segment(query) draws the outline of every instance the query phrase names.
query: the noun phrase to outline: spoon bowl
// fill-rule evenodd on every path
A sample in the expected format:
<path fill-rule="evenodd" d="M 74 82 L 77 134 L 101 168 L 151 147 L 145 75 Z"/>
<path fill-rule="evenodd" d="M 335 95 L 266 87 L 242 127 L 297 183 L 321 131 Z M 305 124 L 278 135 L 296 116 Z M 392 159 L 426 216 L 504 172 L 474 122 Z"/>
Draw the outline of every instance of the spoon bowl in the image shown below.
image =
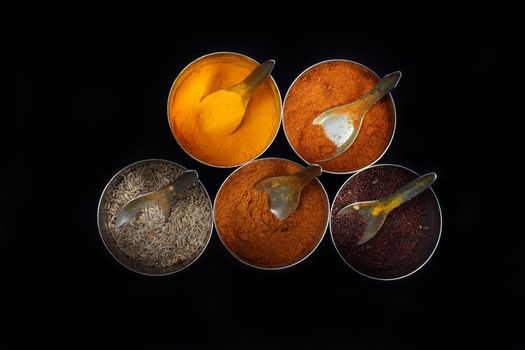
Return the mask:
<path fill-rule="evenodd" d="M 146 208 L 157 206 L 163 211 L 165 223 L 168 219 L 172 209 L 176 203 L 176 197 L 181 195 L 187 188 L 191 184 L 198 180 L 198 175 L 196 171 L 191 170 L 185 172 L 179 176 L 173 181 L 156 191 L 145 194 L 133 199 L 124 205 L 119 212 L 116 219 L 115 224 L 117 230 L 130 220 L 143 212 Z"/>
<path fill-rule="evenodd" d="M 259 87 L 270 75 L 275 64 L 275 60 L 267 60 L 258 66 L 241 82 L 233 86 L 221 89 L 214 92 L 203 98 L 200 104 L 197 119 L 199 126 L 206 135 L 222 137 L 229 135 L 236 131 L 242 122 L 245 114 L 248 103 L 251 97 Z M 227 120 L 222 120 L 220 116 L 228 115 Z"/>
<path fill-rule="evenodd" d="M 322 168 L 318 165 L 308 165 L 306 168 L 290 176 L 280 176 L 267 178 L 262 180 L 256 184 L 256 189 L 259 191 L 263 191 L 268 193 L 269 203 L 271 212 L 280 220 L 284 220 L 294 213 L 299 205 L 301 193 L 304 186 L 316 177 L 320 176 L 322 173 Z"/>
<path fill-rule="evenodd" d="M 323 162 L 331 160 L 339 156 L 351 147 L 358 135 L 362 125 L 364 117 L 370 108 L 396 87 L 401 77 L 402 73 L 398 71 L 387 75 L 366 94 L 357 100 L 348 104 L 334 107 L 323 112 L 312 121 L 312 125 L 321 125 L 327 138 L 335 144 L 335 152 L 329 157 L 318 161 Z"/>

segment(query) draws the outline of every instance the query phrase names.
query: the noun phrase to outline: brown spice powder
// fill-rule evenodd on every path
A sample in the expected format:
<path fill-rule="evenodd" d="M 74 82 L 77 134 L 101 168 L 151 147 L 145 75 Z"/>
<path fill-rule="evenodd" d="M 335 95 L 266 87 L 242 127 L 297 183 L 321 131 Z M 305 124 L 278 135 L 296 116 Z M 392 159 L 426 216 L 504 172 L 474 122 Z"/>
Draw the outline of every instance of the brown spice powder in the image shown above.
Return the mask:
<path fill-rule="evenodd" d="M 300 202 L 296 211 L 285 220 L 280 221 L 270 212 L 267 193 L 255 190 L 255 184 L 261 180 L 273 176 L 290 175 L 302 169 L 302 167 L 289 161 L 277 159 L 264 159 L 249 164 L 239 169 L 225 182 L 217 196 L 215 206 L 215 221 L 222 240 L 233 254 L 255 265 L 263 267 L 275 267 L 284 266 L 298 261 L 314 249 L 324 234 L 327 222 L 328 205 L 325 194 L 320 184 L 314 180 L 303 189 Z"/>
<path fill-rule="evenodd" d="M 349 61 L 329 61 L 318 65 L 310 69 L 297 79 L 287 94 L 284 109 L 284 125 L 287 136 L 292 146 L 301 157 L 311 163 L 315 163 L 319 160 L 326 158 L 335 152 L 335 146 L 325 135 L 321 126 L 312 125 L 313 119 L 326 110 L 334 107 L 352 102 L 368 92 L 380 79 L 371 71 L 365 67 Z M 322 163 L 323 169 L 336 172 L 348 172 L 360 169 L 374 162 L 382 155 L 389 143 L 393 133 L 394 125 L 394 106 L 389 98 L 383 98 L 370 109 L 364 118 L 362 127 L 357 138 L 348 151 L 333 160 Z"/>

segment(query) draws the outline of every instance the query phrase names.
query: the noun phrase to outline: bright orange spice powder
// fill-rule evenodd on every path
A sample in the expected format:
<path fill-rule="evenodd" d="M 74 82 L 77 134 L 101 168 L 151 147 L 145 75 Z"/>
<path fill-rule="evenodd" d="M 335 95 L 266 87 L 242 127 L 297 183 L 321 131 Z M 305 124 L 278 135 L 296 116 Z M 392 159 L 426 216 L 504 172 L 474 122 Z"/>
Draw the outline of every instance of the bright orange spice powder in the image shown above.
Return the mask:
<path fill-rule="evenodd" d="M 235 172 L 225 182 L 217 195 L 214 209 L 215 223 L 222 240 L 232 253 L 243 260 L 259 267 L 282 267 L 298 261 L 311 252 L 315 248 L 325 232 L 327 223 L 328 203 L 324 192 L 320 184 L 314 180 L 304 187 L 297 210 L 285 220 L 281 221 L 271 213 L 268 201 L 268 193 L 255 190 L 255 185 L 261 180 L 269 177 L 290 175 L 302 169 L 302 167 L 290 161 L 279 159 L 262 159 L 246 165 Z"/>
<path fill-rule="evenodd" d="M 207 111 L 213 110 L 214 106 L 201 103 L 209 95 L 222 89 L 236 85 L 245 79 L 257 66 L 256 62 L 242 55 L 231 53 L 218 53 L 202 57 L 191 64 L 179 75 L 170 93 L 168 110 L 171 130 L 176 137 L 180 145 L 192 156 L 205 163 L 218 166 L 237 166 L 255 158 L 266 149 L 276 135 L 279 126 L 281 113 L 281 105 L 279 93 L 273 80 L 267 79 L 251 97 L 239 127 L 232 133 L 224 134 L 216 130 L 208 130 L 214 123 L 200 123 L 203 109 Z M 216 105 L 216 111 L 224 110 L 224 106 Z M 234 117 L 226 115 L 224 117 Z"/>
<path fill-rule="evenodd" d="M 292 146 L 301 157 L 310 163 L 314 163 L 329 156 L 335 152 L 335 146 L 325 135 L 321 126 L 312 124 L 312 120 L 327 109 L 352 102 L 364 95 L 380 80 L 373 72 L 361 65 L 348 61 L 328 61 L 317 65 L 303 73 L 295 82 L 290 89 L 285 101 L 284 112 L 284 125 L 287 136 Z M 342 155 L 330 161 L 321 163 L 324 170 L 336 172 L 349 172 L 358 170 L 369 165 L 377 160 L 383 153 L 388 146 L 394 130 L 395 116 L 393 103 L 387 96 L 373 106 L 365 116 L 361 130 L 352 146 Z"/>

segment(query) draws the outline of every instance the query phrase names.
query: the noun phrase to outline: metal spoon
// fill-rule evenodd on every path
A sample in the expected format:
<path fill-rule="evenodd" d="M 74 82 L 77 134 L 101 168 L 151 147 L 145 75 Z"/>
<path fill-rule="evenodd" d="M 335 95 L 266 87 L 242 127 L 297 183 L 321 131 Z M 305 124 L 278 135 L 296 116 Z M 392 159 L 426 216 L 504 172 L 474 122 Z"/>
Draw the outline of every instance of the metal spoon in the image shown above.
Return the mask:
<path fill-rule="evenodd" d="M 316 177 L 320 176 L 322 173 L 322 168 L 318 165 L 308 165 L 306 168 L 290 176 L 280 176 L 267 178 L 260 181 L 256 184 L 256 189 L 260 191 L 264 191 L 268 193 L 270 208 L 271 212 L 280 220 L 284 220 L 292 214 L 297 208 L 299 203 L 302 190 L 306 184 Z"/>
<path fill-rule="evenodd" d="M 205 105 L 209 105 L 210 109 L 216 111 L 225 106 L 230 113 L 228 120 L 223 123 L 209 123 L 209 125 L 204 121 L 201 126 L 204 129 L 211 128 L 211 130 L 204 130 L 214 135 L 220 135 L 225 136 L 230 134 L 237 130 L 243 119 L 250 98 L 258 88 L 269 76 L 275 64 L 275 60 L 268 60 L 261 64 L 256 68 L 241 82 L 233 86 L 218 90 L 205 97 L 200 103 L 201 107 Z M 238 107 L 239 108 L 231 108 L 231 105 Z M 232 110 L 236 113 L 231 113 Z"/>
<path fill-rule="evenodd" d="M 141 213 L 148 207 L 159 206 L 163 212 L 165 221 L 167 221 L 169 217 L 177 196 L 183 193 L 190 184 L 194 183 L 198 178 L 197 171 L 191 170 L 183 173 L 170 183 L 156 191 L 142 195 L 130 201 L 123 206 L 117 215 L 116 222 L 116 229 L 118 229 L 127 222 Z"/>
<path fill-rule="evenodd" d="M 334 154 L 327 158 L 319 161 L 324 162 L 336 158 L 347 150 L 353 143 L 357 137 L 361 127 L 364 117 L 370 108 L 393 89 L 396 87 L 401 77 L 401 72 L 399 71 L 387 75 L 366 94 L 354 102 L 332 108 L 322 113 L 312 121 L 312 125 L 321 125 L 326 135 L 336 146 L 336 150 Z"/>
<path fill-rule="evenodd" d="M 359 202 L 353 203 L 343 208 L 337 213 L 337 217 L 353 212 L 358 212 L 364 219 L 367 225 L 365 231 L 362 235 L 357 244 L 360 245 L 366 242 L 375 236 L 379 231 L 389 213 L 394 209 L 416 196 L 430 187 L 437 177 L 436 173 L 430 173 L 419 177 L 405 185 L 393 193 L 383 198 L 378 200 Z"/>

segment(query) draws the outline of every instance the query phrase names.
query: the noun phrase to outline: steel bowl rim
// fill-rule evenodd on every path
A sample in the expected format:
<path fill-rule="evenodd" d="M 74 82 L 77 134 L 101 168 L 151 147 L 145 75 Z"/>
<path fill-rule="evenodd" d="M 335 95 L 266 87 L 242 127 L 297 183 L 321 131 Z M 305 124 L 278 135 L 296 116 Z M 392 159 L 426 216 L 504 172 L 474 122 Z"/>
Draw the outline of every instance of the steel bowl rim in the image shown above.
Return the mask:
<path fill-rule="evenodd" d="M 234 165 L 216 165 L 205 162 L 192 155 L 189 151 L 185 149 L 174 132 L 174 127 L 171 122 L 170 115 L 170 103 L 172 95 L 172 92 L 180 76 L 195 63 L 210 56 L 214 56 L 223 54 L 228 55 L 234 55 L 242 57 L 257 64 L 261 64 L 258 61 L 246 55 L 231 51 L 217 51 L 203 55 L 193 60 L 180 71 L 174 80 L 169 91 L 167 101 L 167 116 L 169 128 L 172 135 L 179 147 L 181 147 L 183 151 L 193 159 L 204 165 L 217 168 L 237 168 L 259 158 L 274 142 L 280 130 L 283 119 L 284 106 L 279 87 L 272 75 L 269 76 L 274 86 L 275 86 L 280 107 L 280 114 L 278 120 L 278 125 L 271 140 L 265 148 L 256 156 L 254 158 L 242 163 Z"/>
<path fill-rule="evenodd" d="M 156 277 L 168 276 L 184 270 L 198 260 L 207 248 L 213 233 L 214 226 L 212 201 L 206 188 L 199 178 L 197 181 L 203 189 L 208 199 L 208 201 L 212 214 L 210 229 L 208 236 L 199 253 L 188 263 L 180 268 L 176 269 L 176 270 L 163 273 L 151 273 L 138 270 L 126 264 L 114 254 L 103 235 L 101 226 L 102 224 L 100 219 L 102 207 L 101 206 L 108 189 L 113 182 L 124 172 L 132 168 L 143 164 L 147 164 L 157 162 L 164 162 L 179 167 L 187 172 L 188 169 L 178 163 L 169 160 L 157 158 L 150 158 L 148 159 L 140 160 L 132 163 L 124 167 L 114 174 L 105 186 L 100 197 L 97 208 L 97 225 L 100 237 L 103 244 L 106 249 L 117 262 L 129 270 L 142 275 Z"/>
<path fill-rule="evenodd" d="M 436 251 L 441 238 L 443 222 L 441 206 L 438 198 L 432 187 L 429 187 L 437 204 L 439 216 L 439 233 L 435 244 L 429 256 L 415 269 L 403 275 L 391 278 L 382 278 L 369 275 L 359 270 L 346 261 L 339 250 L 335 242 L 332 229 L 332 215 L 335 202 L 340 192 L 351 179 L 362 172 L 375 167 L 389 166 L 396 167 L 406 170 L 419 177 L 419 174 L 413 170 L 407 167 L 401 165 L 388 163 L 383 163 L 381 164 L 375 164 L 361 170 L 351 175 L 340 187 L 335 195 L 330 208 L 330 220 L 329 227 L 331 239 L 336 251 L 343 262 L 360 275 L 374 280 L 383 281 L 393 281 L 403 279 L 415 273 L 428 263 Z"/>
<path fill-rule="evenodd" d="M 323 190 L 323 191 L 327 205 L 328 216 L 322 233 L 318 241 L 308 253 L 300 259 L 290 264 L 276 267 L 259 266 L 246 261 L 232 252 L 222 238 L 221 234 L 215 221 L 215 211 L 217 198 L 224 185 L 230 178 L 235 173 L 244 167 L 256 162 L 267 160 L 280 160 L 289 162 L 304 168 L 304 166 L 294 161 L 288 159 L 277 157 L 267 157 L 255 159 L 234 170 L 231 174 L 228 175 L 219 188 L 215 197 L 213 204 L 213 219 L 216 232 L 221 242 L 228 252 L 237 260 L 246 265 L 256 269 L 269 271 L 282 270 L 292 267 L 304 261 L 317 250 L 317 249 L 325 237 L 329 224 L 330 218 L 330 203 L 328 195 L 324 186 L 317 176 L 315 179 Z"/>

